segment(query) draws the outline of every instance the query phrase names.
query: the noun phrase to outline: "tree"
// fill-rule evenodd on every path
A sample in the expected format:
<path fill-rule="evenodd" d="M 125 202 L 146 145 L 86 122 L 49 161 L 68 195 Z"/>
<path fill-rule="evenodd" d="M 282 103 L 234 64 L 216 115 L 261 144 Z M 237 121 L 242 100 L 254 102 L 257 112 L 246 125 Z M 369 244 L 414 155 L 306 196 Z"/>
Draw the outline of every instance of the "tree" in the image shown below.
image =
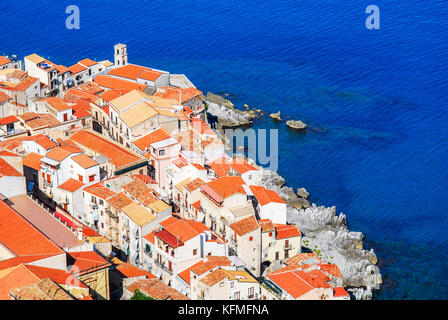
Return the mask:
<path fill-rule="evenodd" d="M 156 300 L 143 294 L 139 289 L 135 289 L 134 291 L 134 295 L 131 298 L 131 300 Z"/>

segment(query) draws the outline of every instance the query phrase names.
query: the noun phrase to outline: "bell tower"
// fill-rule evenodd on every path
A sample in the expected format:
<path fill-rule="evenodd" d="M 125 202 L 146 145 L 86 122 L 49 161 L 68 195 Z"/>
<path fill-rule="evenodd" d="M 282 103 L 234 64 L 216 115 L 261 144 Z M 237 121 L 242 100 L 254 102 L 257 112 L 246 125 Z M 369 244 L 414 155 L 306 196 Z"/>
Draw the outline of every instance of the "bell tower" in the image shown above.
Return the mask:
<path fill-rule="evenodd" d="M 115 66 L 120 67 L 128 64 L 127 45 L 125 44 L 118 44 L 114 46 L 114 60 Z"/>

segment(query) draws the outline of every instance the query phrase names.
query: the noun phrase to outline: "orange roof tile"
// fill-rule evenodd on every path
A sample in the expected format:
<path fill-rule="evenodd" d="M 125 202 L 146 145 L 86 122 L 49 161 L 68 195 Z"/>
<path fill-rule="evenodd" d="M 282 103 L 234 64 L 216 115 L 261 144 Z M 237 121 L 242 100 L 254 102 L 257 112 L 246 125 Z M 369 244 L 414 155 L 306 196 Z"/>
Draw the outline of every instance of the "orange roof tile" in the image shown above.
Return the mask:
<path fill-rule="evenodd" d="M 81 64 L 87 67 L 89 67 L 93 66 L 97 64 L 98 63 L 88 58 L 87 58 L 85 59 L 84 59 L 78 62 L 78 64 Z"/>
<path fill-rule="evenodd" d="M 245 184 L 242 178 L 237 176 L 229 176 L 227 177 L 222 177 L 215 180 L 209 182 L 201 187 L 202 191 L 206 193 L 208 196 L 212 197 L 214 201 L 220 202 L 232 195 L 239 193 L 246 194 L 245 189 L 241 186 Z M 214 192 L 220 197 L 218 197 L 212 192 Z"/>
<path fill-rule="evenodd" d="M 8 58 L 4 56 L 0 56 L 0 66 L 2 66 L 11 62 L 12 61 Z"/>
<path fill-rule="evenodd" d="M 2 201 L 0 201 L 0 222 L 0 242 L 2 244 L 16 255 L 27 255 L 50 254 L 56 254 L 63 253 L 63 250 L 51 241 L 37 229 L 10 207 Z"/>
<path fill-rule="evenodd" d="M 103 181 L 84 188 L 84 192 L 87 192 L 104 200 L 108 200 L 108 199 L 116 194 L 113 191 L 108 188 L 104 186 L 103 182 Z"/>
<path fill-rule="evenodd" d="M 337 287 L 333 289 L 334 294 L 332 295 L 335 297 L 344 297 L 348 296 L 348 294 L 346 290 L 342 287 Z"/>
<path fill-rule="evenodd" d="M 62 161 L 71 155 L 76 153 L 80 153 L 81 152 L 79 149 L 70 147 L 56 147 L 52 149 L 46 154 L 46 157 L 60 162 Z"/>
<path fill-rule="evenodd" d="M 84 186 L 84 183 L 81 182 L 72 178 L 69 179 L 57 187 L 60 189 L 65 190 L 70 192 L 74 192 Z"/>
<path fill-rule="evenodd" d="M 85 154 L 82 154 L 74 156 L 71 159 L 83 168 L 86 169 L 99 165 L 99 163 L 90 157 Z"/>
<path fill-rule="evenodd" d="M 109 102 L 121 96 L 126 94 L 132 90 L 126 90 L 120 89 L 122 90 L 116 89 L 110 89 L 112 90 L 107 90 L 98 96 L 107 102 Z"/>
<path fill-rule="evenodd" d="M 2 158 L 0 158 L 0 177 L 7 176 L 15 176 L 17 177 L 24 176 L 19 172 L 6 161 Z"/>
<path fill-rule="evenodd" d="M 117 270 L 125 277 L 127 278 L 131 278 L 145 276 L 147 280 L 148 279 L 155 279 L 156 277 L 148 271 L 140 269 L 133 265 L 129 263 L 121 263 L 114 267 Z"/>
<path fill-rule="evenodd" d="M 128 205 L 133 202 L 129 197 L 124 194 L 125 193 L 120 192 L 107 200 L 107 201 L 111 206 L 117 210 L 119 210 L 124 207 Z"/>
<path fill-rule="evenodd" d="M 199 118 L 191 118 L 191 125 L 193 129 L 194 130 L 202 135 L 202 134 L 215 135 L 216 137 L 216 133 L 210 128 L 210 126 L 201 119 Z"/>
<path fill-rule="evenodd" d="M 78 273 L 92 272 L 99 269 L 107 268 L 112 265 L 95 252 L 91 251 L 82 251 L 80 252 L 70 252 L 70 256 L 74 258 L 75 260 L 70 271 L 70 272 L 75 274 Z"/>
<path fill-rule="evenodd" d="M 11 116 L 3 117 L 5 118 L 0 118 L 0 125 L 5 125 L 20 121 L 18 118 L 12 115 Z M 0 98 L 1 100 L 1 95 L 0 94 Z M 0 102 L 1 104 L 1 101 Z"/>
<path fill-rule="evenodd" d="M 178 272 L 178 276 L 182 278 L 183 280 L 189 284 L 191 283 L 191 279 L 190 278 L 191 274 L 191 270 L 196 268 L 205 263 L 201 259 L 199 262 L 193 265 L 179 273 Z"/>
<path fill-rule="evenodd" d="M 274 224 L 274 226 L 276 230 L 276 238 L 277 240 L 282 239 L 301 236 L 301 234 L 298 227 L 294 225 Z"/>
<path fill-rule="evenodd" d="M 203 179 L 197 178 L 196 179 L 185 185 L 184 184 L 184 188 L 190 192 L 194 191 L 195 190 L 200 189 L 198 188 L 206 183 L 202 180 Z"/>
<path fill-rule="evenodd" d="M 98 75 L 94 80 L 95 83 L 102 87 L 110 89 L 136 90 L 144 91 L 145 90 L 147 86 L 142 84 L 140 84 L 126 80 L 124 80 L 109 76 L 105 75 Z"/>
<path fill-rule="evenodd" d="M 56 110 L 57 112 L 64 111 L 70 109 L 70 106 L 62 99 L 58 97 L 49 97 L 38 101 L 42 101 L 46 103 Z"/>
<path fill-rule="evenodd" d="M 259 219 L 258 222 L 262 230 L 262 232 L 270 232 L 275 230 L 274 225 L 271 220 L 267 219 Z"/>
<path fill-rule="evenodd" d="M 279 203 L 286 204 L 286 203 L 275 191 L 267 189 L 261 186 L 250 185 L 249 187 L 261 206 L 263 206 L 269 203 Z"/>
<path fill-rule="evenodd" d="M 69 67 L 68 68 L 69 70 L 73 75 L 83 71 L 87 69 L 88 68 L 78 63 Z"/>
<path fill-rule="evenodd" d="M 246 218 L 236 222 L 230 225 L 231 228 L 240 236 L 242 236 L 248 233 L 256 230 L 260 227 L 257 222 L 255 217 L 254 216 L 250 216 Z"/>
<path fill-rule="evenodd" d="M 11 97 L 2 91 L 0 91 L 0 103 L 2 103 L 11 99 L 12 99 Z"/>
<path fill-rule="evenodd" d="M 86 148 L 96 152 L 103 155 L 109 159 L 111 163 L 115 165 L 117 168 L 141 161 L 142 159 L 114 143 L 104 139 L 93 133 L 84 130 L 80 130 L 71 137 L 71 140 L 81 145 Z"/>
<path fill-rule="evenodd" d="M 180 95 L 180 90 L 181 92 L 181 103 L 185 103 L 193 98 L 198 96 L 202 94 L 202 92 L 201 91 L 197 89 L 192 87 L 188 88 L 166 87 L 159 87 L 155 93 L 154 92 L 154 96 L 158 96 L 165 99 L 177 100 L 178 102 Z"/>
<path fill-rule="evenodd" d="M 172 136 L 165 130 L 166 129 L 160 128 L 156 130 L 155 130 L 148 134 L 134 141 L 133 144 L 143 151 L 147 148 L 149 148 L 151 144 L 168 139 Z"/>
<path fill-rule="evenodd" d="M 203 283 L 210 287 L 214 286 L 215 285 L 226 278 L 227 278 L 227 273 L 220 269 L 217 269 L 208 274 L 200 280 Z"/>
<path fill-rule="evenodd" d="M 151 70 L 145 70 L 139 74 L 138 77 L 139 78 L 150 81 L 156 81 L 162 74 L 162 73 L 157 71 Z"/>
<path fill-rule="evenodd" d="M 137 289 L 144 294 L 148 295 L 153 298 L 157 300 L 189 300 L 189 298 L 178 291 L 172 288 L 160 281 L 156 279 L 146 279 L 144 280 L 139 280 L 131 284 L 127 288 L 130 292 L 134 292 Z"/>

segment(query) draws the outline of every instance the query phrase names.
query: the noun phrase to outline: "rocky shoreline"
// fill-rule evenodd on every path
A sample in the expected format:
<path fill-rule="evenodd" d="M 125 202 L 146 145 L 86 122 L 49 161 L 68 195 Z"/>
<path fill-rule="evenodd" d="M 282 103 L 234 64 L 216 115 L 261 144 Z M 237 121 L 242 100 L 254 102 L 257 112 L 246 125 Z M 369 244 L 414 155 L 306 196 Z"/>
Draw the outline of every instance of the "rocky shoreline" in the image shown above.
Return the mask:
<path fill-rule="evenodd" d="M 287 222 L 298 226 L 303 235 L 302 246 L 314 252 L 324 261 L 338 265 L 342 274 L 343 284 L 359 300 L 365 300 L 372 299 L 373 290 L 379 290 L 382 282 L 380 271 L 376 265 L 377 258 L 373 250 L 364 250 L 363 245 L 364 234 L 348 230 L 346 223 L 346 217 L 343 213 L 337 214 L 335 207 L 328 207 L 312 205 L 300 208 L 300 199 L 304 199 L 297 196 L 292 188 L 285 186 L 285 179 L 275 172 L 261 168 L 259 169 L 263 172 L 257 184 L 276 191 L 287 203 Z"/>
<path fill-rule="evenodd" d="M 377 258 L 373 250 L 367 250 L 363 248 L 364 235 L 360 232 L 349 231 L 346 224 L 346 217 L 343 213 L 337 214 L 335 207 L 317 206 L 309 203 L 309 193 L 303 188 L 299 188 L 296 192 L 286 185 L 286 180 L 276 172 L 259 167 L 262 173 L 257 184 L 276 191 L 287 203 L 287 222 L 298 226 L 302 233 L 302 246 L 315 253 L 324 261 L 338 265 L 342 275 L 344 287 L 349 287 L 348 291 L 358 300 L 365 300 L 372 299 L 373 294 L 372 290 L 379 290 L 382 282 L 380 271 L 376 264 Z M 260 110 L 252 110 L 246 105 L 244 111 L 236 109 L 231 101 L 221 96 L 209 92 L 206 97 L 207 113 L 217 118 L 217 131 L 221 132 L 226 128 L 234 128 L 251 125 L 253 120 L 264 113 Z M 288 128 L 295 131 L 304 131 L 307 125 L 301 121 L 290 120 L 286 122 Z M 275 121 L 282 121 L 280 112 L 269 115 Z"/>

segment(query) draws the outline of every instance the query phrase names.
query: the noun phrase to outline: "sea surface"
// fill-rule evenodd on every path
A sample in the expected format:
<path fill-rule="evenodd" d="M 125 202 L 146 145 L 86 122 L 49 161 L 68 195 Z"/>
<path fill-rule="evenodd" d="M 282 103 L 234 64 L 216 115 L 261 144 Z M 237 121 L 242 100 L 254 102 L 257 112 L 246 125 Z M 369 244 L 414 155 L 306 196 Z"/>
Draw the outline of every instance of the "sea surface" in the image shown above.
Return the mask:
<path fill-rule="evenodd" d="M 0 52 L 22 56 L 37 53 L 57 63 L 69 66 L 86 57 L 93 59 L 113 59 L 113 45 L 120 42 L 127 43 L 130 62 L 188 75 L 192 82 L 204 92 L 227 93 L 239 108 L 244 104 L 270 112 L 281 111 L 282 115 L 302 120 L 312 126 L 305 135 L 288 131 L 283 123 L 275 123 L 267 116 L 255 122 L 254 128 L 277 128 L 279 132 L 279 172 L 291 187 L 306 187 L 316 205 L 337 206 L 338 212 L 346 213 L 350 230 L 364 232 L 367 248 L 375 248 L 384 282 L 377 299 L 448 299 L 448 238 L 448 81 L 448 2 L 440 0 L 429 1 L 417 0 L 338 1 L 322 0 L 220 1 L 214 0 L 182 1 L 47 1 L 29 0 L 17 1 L 1 0 L 0 5 Z M 372 3 L 378 5 L 381 13 L 380 30 L 367 30 L 365 26 L 365 8 Z M 72 4 L 80 6 L 80 30 L 65 29 L 66 7 Z"/>

